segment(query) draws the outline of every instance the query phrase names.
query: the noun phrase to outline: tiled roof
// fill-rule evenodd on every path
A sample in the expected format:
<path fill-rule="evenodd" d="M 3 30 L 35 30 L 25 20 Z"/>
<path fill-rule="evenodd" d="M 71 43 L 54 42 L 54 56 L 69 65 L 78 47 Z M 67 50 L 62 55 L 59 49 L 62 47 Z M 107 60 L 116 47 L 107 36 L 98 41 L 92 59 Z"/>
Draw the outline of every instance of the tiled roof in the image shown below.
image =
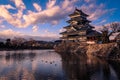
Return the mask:
<path fill-rule="evenodd" d="M 90 16 L 86 14 L 83 12 L 83 11 L 76 8 L 74 12 L 68 16 L 73 16 L 79 14 L 85 16 Z"/>
<path fill-rule="evenodd" d="M 65 22 L 71 23 L 70 22 L 74 21 L 81 22 L 92 22 L 86 19 L 74 18 L 76 19 L 71 19 Z"/>
<path fill-rule="evenodd" d="M 64 34 L 68 33 L 66 30 L 65 32 L 61 32 L 60 34 Z"/>
<path fill-rule="evenodd" d="M 69 25 L 64 27 L 62 28 L 70 28 L 72 26 Z"/>
<path fill-rule="evenodd" d="M 101 33 L 98 32 L 94 30 L 92 30 L 88 32 L 87 35 L 88 37 L 95 36 L 101 36 Z"/>

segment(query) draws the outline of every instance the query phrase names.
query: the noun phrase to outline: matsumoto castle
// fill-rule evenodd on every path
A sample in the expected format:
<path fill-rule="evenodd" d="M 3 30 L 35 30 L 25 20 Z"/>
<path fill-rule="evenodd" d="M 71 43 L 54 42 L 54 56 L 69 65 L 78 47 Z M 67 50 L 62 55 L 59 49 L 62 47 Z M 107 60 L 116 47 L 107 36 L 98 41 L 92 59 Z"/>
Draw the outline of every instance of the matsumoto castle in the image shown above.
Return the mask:
<path fill-rule="evenodd" d="M 66 30 L 64 32 L 60 33 L 62 35 L 61 39 L 64 41 L 76 41 L 74 42 L 78 41 L 76 42 L 91 44 L 98 43 L 101 36 L 101 34 L 95 30 L 94 29 L 93 31 L 94 27 L 90 25 L 90 22 L 92 21 L 87 20 L 87 17 L 90 16 L 86 14 L 82 11 L 76 8 L 74 12 L 73 13 L 69 15 L 70 19 L 71 20 L 66 21 L 70 24 L 68 26 L 62 27 Z"/>

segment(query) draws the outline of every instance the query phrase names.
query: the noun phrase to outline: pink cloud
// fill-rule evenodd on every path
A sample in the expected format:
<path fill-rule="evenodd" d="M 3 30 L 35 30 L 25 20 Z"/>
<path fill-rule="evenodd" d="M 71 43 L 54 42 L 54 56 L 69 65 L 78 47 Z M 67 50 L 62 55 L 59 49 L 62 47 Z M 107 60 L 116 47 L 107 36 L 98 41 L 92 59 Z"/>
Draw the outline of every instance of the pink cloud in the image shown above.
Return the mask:
<path fill-rule="evenodd" d="M 64 19 L 67 15 L 71 13 L 74 8 L 74 3 L 78 1 L 76 0 L 66 0 L 61 3 L 62 4 L 56 5 L 55 6 L 56 0 L 49 0 L 49 1 L 46 6 L 46 9 L 45 10 L 41 10 L 40 4 L 39 6 L 37 3 L 33 3 L 34 8 L 39 12 L 35 12 L 28 10 L 27 9 L 27 14 L 23 14 L 23 10 L 27 8 L 26 7 L 23 2 L 22 0 L 11 0 L 15 3 L 16 7 L 17 9 L 18 7 L 18 13 L 14 14 L 11 14 L 6 7 L 5 5 L 1 7 L 0 8 L 0 12 L 4 12 L 4 14 L 2 13 L 0 13 L 0 17 L 1 17 L 10 24 L 16 27 L 21 28 L 25 28 L 29 26 L 30 25 L 35 25 L 41 23 L 50 23 L 54 25 L 59 23 L 58 22 L 62 19 Z M 8 7 L 14 9 L 10 6 L 11 5 L 7 6 Z"/>
<path fill-rule="evenodd" d="M 88 3 L 91 1 L 89 0 L 83 0 Z"/>
<path fill-rule="evenodd" d="M 2 24 L 4 20 L 5 19 L 0 18 L 0 24 Z"/>
<path fill-rule="evenodd" d="M 82 9 L 85 13 L 89 14 L 89 15 L 88 19 L 93 20 L 91 21 L 99 19 L 100 17 L 108 13 L 109 12 L 114 11 L 114 9 L 105 9 L 105 5 L 103 4 L 97 5 L 94 1 L 93 3 L 85 4 L 84 3 L 81 7 L 80 5 L 80 9 Z"/>
<path fill-rule="evenodd" d="M 17 8 L 21 10 L 27 9 L 26 8 L 26 7 L 23 2 L 23 0 L 10 0 L 13 1 Z"/>
<path fill-rule="evenodd" d="M 33 32 L 37 32 L 38 30 L 38 25 L 37 27 L 36 25 L 32 27 Z"/>
<path fill-rule="evenodd" d="M 16 36 L 23 36 L 23 34 L 19 32 L 15 31 L 12 30 L 12 29 L 8 29 L 6 30 L 2 30 L 0 33 L 1 38 L 14 38 Z"/>
<path fill-rule="evenodd" d="M 49 0 L 49 1 L 46 5 L 47 8 L 51 8 L 55 5 L 56 1 L 57 0 Z"/>
<path fill-rule="evenodd" d="M 28 26 L 30 24 L 45 23 L 49 23 L 56 24 L 60 21 L 58 20 L 64 19 L 69 13 L 70 15 L 70 11 L 71 13 L 74 8 L 73 6 L 75 1 L 76 0 L 71 1 L 67 0 L 69 2 L 69 5 L 65 7 L 66 6 L 62 5 L 66 3 L 67 4 L 65 1 L 66 1 L 66 0 L 59 6 L 58 5 L 54 6 L 50 7 L 52 8 L 48 8 L 45 10 L 43 10 L 39 12 L 35 12 L 29 11 L 28 14 L 24 15 L 23 18 L 24 19 L 27 24 L 28 22 Z"/>
<path fill-rule="evenodd" d="M 41 6 L 36 3 L 33 3 L 34 8 L 38 11 L 38 12 L 42 10 Z"/>
<path fill-rule="evenodd" d="M 31 38 L 37 40 L 44 40 L 48 41 L 55 40 L 59 39 L 59 35 L 55 33 L 48 31 L 50 30 L 46 30 L 45 29 L 44 34 L 39 34 L 33 35 L 35 34 L 30 35 L 27 35 L 22 33 L 18 31 L 15 31 L 11 29 L 5 29 L 7 30 L 2 30 L 0 33 L 1 38 L 5 39 L 9 38 L 14 39 L 15 37 L 20 38 L 22 38 L 27 39 L 27 40 Z"/>
<path fill-rule="evenodd" d="M 4 25 L 0 25 L 0 28 L 6 28 L 6 26 Z"/>
<path fill-rule="evenodd" d="M 59 31 L 60 33 L 66 31 L 64 28 L 61 28 Z"/>
<path fill-rule="evenodd" d="M 49 0 L 46 5 L 46 9 L 44 10 L 42 10 L 42 7 L 36 3 L 33 3 L 33 7 L 38 11 L 36 12 L 29 10 L 28 9 L 26 14 L 23 14 L 23 12 L 26 8 L 26 7 L 22 0 L 11 0 L 15 3 L 16 7 L 16 8 L 15 8 L 10 5 L 0 5 L 0 22 L 3 23 L 1 22 L 6 21 L 10 24 L 18 28 L 25 28 L 31 25 L 34 25 L 32 26 L 39 24 L 49 23 L 54 25 L 58 24 L 60 20 L 64 19 L 71 13 L 72 13 L 75 7 L 75 3 L 79 1 L 80 0 L 65 0 L 61 1 L 61 3 L 57 5 L 56 2 L 56 0 Z M 90 15 L 89 18 L 91 20 L 96 20 L 100 18 L 102 16 L 111 11 L 113 10 L 111 9 L 106 9 L 104 8 L 104 4 L 97 5 L 94 1 L 93 3 L 90 3 L 86 5 L 87 4 L 84 4 L 78 8 L 82 9 L 82 10 Z M 17 8 L 18 11 L 19 12 L 14 14 L 10 13 L 8 9 L 15 9 Z M 1 17 L 4 20 L 2 21 L 1 21 Z M 88 2 L 90 1 L 88 0 L 84 0 Z"/>
<path fill-rule="evenodd" d="M 44 29 L 44 34 L 40 34 L 41 37 L 46 37 L 55 38 L 59 38 L 59 35 L 53 32 L 50 32 L 50 31 L 46 29 L 45 31 Z"/>

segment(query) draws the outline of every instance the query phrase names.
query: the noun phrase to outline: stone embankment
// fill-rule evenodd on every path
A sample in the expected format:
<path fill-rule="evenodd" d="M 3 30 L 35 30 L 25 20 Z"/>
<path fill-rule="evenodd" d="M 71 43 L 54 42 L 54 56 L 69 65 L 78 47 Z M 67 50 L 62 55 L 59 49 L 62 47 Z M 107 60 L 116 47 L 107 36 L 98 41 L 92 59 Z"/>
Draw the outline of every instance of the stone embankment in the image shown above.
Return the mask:
<path fill-rule="evenodd" d="M 120 45 L 116 43 L 110 43 L 106 44 L 100 44 L 88 45 L 87 48 L 86 54 L 89 55 L 97 56 L 102 58 L 111 59 L 120 59 Z"/>
<path fill-rule="evenodd" d="M 89 56 L 90 55 L 99 57 L 109 59 L 120 59 L 120 44 L 116 43 L 112 43 L 102 44 L 97 44 L 87 45 L 83 45 L 75 43 L 68 43 L 70 44 L 66 43 L 68 44 L 63 43 L 61 44 L 59 44 L 56 48 L 55 46 L 55 51 L 62 54 L 75 54 L 79 55 L 80 54 L 84 54 Z"/>

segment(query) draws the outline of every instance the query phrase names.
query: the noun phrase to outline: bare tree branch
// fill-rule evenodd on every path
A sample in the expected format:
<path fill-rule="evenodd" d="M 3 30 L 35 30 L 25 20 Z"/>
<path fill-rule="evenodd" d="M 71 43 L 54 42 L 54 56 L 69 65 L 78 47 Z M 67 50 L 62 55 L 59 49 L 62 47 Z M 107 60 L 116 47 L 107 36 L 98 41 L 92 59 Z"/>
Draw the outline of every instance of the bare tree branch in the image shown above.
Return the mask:
<path fill-rule="evenodd" d="M 112 23 L 111 22 L 110 27 L 112 31 L 112 32 L 116 32 L 120 31 L 120 23 Z"/>

